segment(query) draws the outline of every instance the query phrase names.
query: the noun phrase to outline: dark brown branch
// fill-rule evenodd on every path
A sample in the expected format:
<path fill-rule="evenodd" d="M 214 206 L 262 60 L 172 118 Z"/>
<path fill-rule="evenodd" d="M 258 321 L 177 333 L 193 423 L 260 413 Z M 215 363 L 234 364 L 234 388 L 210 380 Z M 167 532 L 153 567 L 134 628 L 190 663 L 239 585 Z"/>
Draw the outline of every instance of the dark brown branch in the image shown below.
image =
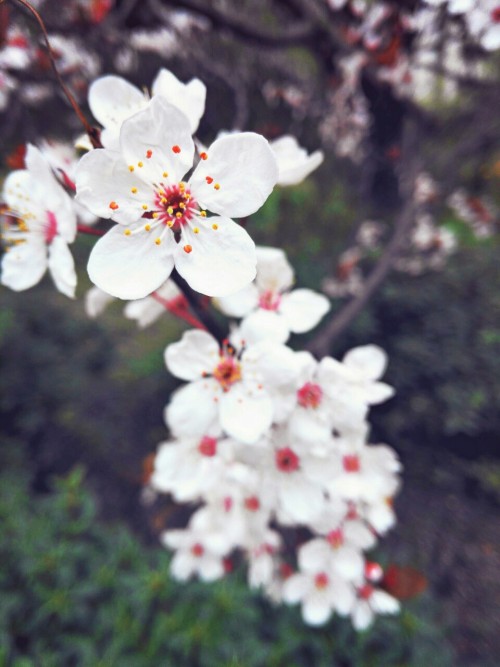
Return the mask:
<path fill-rule="evenodd" d="M 272 31 L 265 30 L 254 25 L 249 24 L 248 20 L 232 12 L 224 12 L 212 6 L 205 0 L 163 0 L 160 6 L 168 4 L 178 9 L 182 7 L 197 13 L 206 18 L 215 26 L 222 29 L 226 29 L 235 35 L 247 41 L 271 48 L 280 48 L 297 45 L 311 38 L 314 32 L 309 22 L 298 22 L 286 30 Z M 158 6 L 160 2 L 154 2 Z"/>
<path fill-rule="evenodd" d="M 319 358 L 330 353 L 332 344 L 350 325 L 360 313 L 383 282 L 390 272 L 405 243 L 406 238 L 414 219 L 415 207 L 413 196 L 413 188 L 418 169 L 419 162 L 417 153 L 418 143 L 416 126 L 412 125 L 406 129 L 403 145 L 403 163 L 406 167 L 401 175 L 401 191 L 403 207 L 396 221 L 393 235 L 383 252 L 376 265 L 365 282 L 362 292 L 337 311 L 318 333 L 308 346 L 309 350 Z"/>

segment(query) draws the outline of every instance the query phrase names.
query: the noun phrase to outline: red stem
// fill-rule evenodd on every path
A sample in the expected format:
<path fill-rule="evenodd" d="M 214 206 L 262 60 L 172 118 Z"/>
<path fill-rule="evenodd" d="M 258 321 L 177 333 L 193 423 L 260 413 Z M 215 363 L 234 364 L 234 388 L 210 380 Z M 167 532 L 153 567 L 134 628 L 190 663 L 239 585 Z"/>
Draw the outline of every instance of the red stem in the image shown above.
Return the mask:
<path fill-rule="evenodd" d="M 190 313 L 187 305 L 187 301 L 184 295 L 180 295 L 170 300 L 165 299 L 156 292 L 153 292 L 151 295 L 157 302 L 164 306 L 165 309 L 177 317 L 183 320 L 192 326 L 199 329 L 206 330 L 206 327 L 195 317 Z"/>

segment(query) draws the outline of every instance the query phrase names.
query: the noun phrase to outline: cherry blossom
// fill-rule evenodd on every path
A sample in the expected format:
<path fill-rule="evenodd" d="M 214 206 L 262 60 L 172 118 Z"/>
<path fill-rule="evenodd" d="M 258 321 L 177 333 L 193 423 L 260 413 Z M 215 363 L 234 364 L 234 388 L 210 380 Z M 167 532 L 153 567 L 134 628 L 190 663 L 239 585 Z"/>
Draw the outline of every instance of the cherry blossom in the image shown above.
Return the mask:
<path fill-rule="evenodd" d="M 81 159 L 76 173 L 77 200 L 97 215 L 119 223 L 97 242 L 90 255 L 88 269 L 91 280 L 104 291 L 123 299 L 142 298 L 157 289 L 169 276 L 174 266 L 193 289 L 210 296 L 222 296 L 238 290 L 251 281 L 256 274 L 254 243 L 244 229 L 232 221 L 229 216 L 242 217 L 255 212 L 264 202 L 272 190 L 277 178 L 276 162 L 266 139 L 254 133 L 243 133 L 218 139 L 205 153 L 187 183 L 181 179 L 193 165 L 194 147 L 188 120 L 180 111 L 157 96 L 142 110 L 123 123 L 120 135 L 121 152 L 104 149 L 93 150 Z M 218 214 L 208 218 L 206 208 Z"/>
<path fill-rule="evenodd" d="M 364 630 L 368 628 L 374 620 L 375 614 L 394 614 L 398 612 L 400 607 L 399 602 L 385 591 L 377 589 L 370 583 L 366 583 L 357 590 L 357 599 L 352 608 L 351 614 L 353 625 L 356 630 Z"/>
<path fill-rule="evenodd" d="M 26 158 L 26 169 L 11 172 L 4 183 L 3 199 L 8 207 L 3 222 L 3 235 L 7 251 L 2 261 L 2 284 L 16 291 L 28 289 L 38 283 L 48 268 L 58 290 L 67 296 L 74 297 L 77 280 L 73 259 L 67 245 L 76 237 L 76 220 L 71 199 L 59 184 L 38 149 L 28 143 Z"/>
<path fill-rule="evenodd" d="M 255 282 L 240 291 L 225 297 L 216 299 L 216 303 L 225 314 L 235 317 L 245 317 L 231 338 L 236 342 L 241 339 L 249 343 L 265 340 L 271 340 L 282 343 L 287 341 L 291 333 L 303 333 L 315 327 L 330 308 L 329 302 L 324 296 L 309 289 L 290 290 L 294 282 L 294 272 L 282 250 L 269 247 L 257 247 L 257 273 Z"/>
<path fill-rule="evenodd" d="M 288 347 L 268 342 L 264 342 L 249 346 L 240 352 L 229 345 L 221 347 L 208 332 L 191 330 L 185 333 L 180 342 L 168 346 L 165 352 L 166 365 L 170 372 L 181 379 L 191 381 L 188 385 L 177 390 L 165 413 L 166 422 L 176 437 L 196 435 L 202 433 L 218 435 L 222 429 L 229 435 L 245 443 L 255 443 L 269 427 L 280 410 L 280 403 L 285 400 L 281 394 L 296 379 L 297 369 L 294 353 Z"/>

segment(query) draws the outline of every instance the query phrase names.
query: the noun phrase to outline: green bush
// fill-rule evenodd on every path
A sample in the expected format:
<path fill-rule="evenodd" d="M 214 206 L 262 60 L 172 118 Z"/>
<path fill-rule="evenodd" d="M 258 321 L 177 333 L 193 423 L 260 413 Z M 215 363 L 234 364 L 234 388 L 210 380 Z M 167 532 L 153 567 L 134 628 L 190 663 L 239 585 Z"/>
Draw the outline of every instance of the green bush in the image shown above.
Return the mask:
<path fill-rule="evenodd" d="M 274 608 L 249 590 L 238 572 L 226 580 L 210 585 L 193 582 L 181 585 L 171 580 L 168 573 L 169 555 L 160 548 L 146 548 L 124 526 L 99 522 L 94 501 L 84 487 L 82 468 L 76 468 L 67 477 L 57 480 L 51 493 L 37 496 L 30 493 L 28 473 L 23 468 L 22 450 L 16 452 L 7 444 L 2 449 L 2 459 L 9 459 L 0 480 L 0 562 L 0 665 L 7 667 L 143 667 L 174 666 L 199 667 L 321 666 L 338 667 L 425 667 L 453 665 L 442 636 L 426 609 L 429 600 L 407 605 L 399 618 L 378 619 L 372 630 L 357 636 L 347 620 L 335 619 L 323 629 L 311 629 L 302 623 L 299 610 L 285 607 Z"/>

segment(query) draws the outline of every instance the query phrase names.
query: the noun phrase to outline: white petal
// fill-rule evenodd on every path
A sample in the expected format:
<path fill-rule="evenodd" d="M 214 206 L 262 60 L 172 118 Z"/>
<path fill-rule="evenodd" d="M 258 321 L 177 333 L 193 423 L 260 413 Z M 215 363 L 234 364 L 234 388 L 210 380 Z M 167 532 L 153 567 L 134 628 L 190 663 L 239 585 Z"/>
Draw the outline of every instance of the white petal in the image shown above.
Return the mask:
<path fill-rule="evenodd" d="M 220 418 L 222 427 L 227 434 L 246 444 L 255 443 L 265 432 L 271 426 L 273 414 L 273 407 L 272 402 L 267 393 L 262 389 L 246 387 L 242 382 L 230 388 L 228 392 L 222 395 L 220 402 Z"/>
<path fill-rule="evenodd" d="M 333 603 L 336 610 L 340 615 L 345 616 L 351 613 L 356 600 L 353 588 L 350 584 L 340 579 L 336 579 L 334 584 L 332 587 L 333 597 Z"/>
<path fill-rule="evenodd" d="M 291 576 L 283 583 L 283 600 L 289 604 L 295 604 L 303 599 L 309 589 L 309 582 L 307 577 L 300 573 Z"/>
<path fill-rule="evenodd" d="M 171 562 L 170 571 L 173 578 L 180 581 L 186 581 L 195 571 L 195 559 L 183 551 L 178 551 L 175 555 Z"/>
<path fill-rule="evenodd" d="M 334 557 L 334 566 L 341 576 L 346 579 L 351 581 L 360 580 L 362 576 L 364 568 L 364 562 L 363 558 L 359 552 L 349 547 L 341 547 Z"/>
<path fill-rule="evenodd" d="M 105 310 L 106 306 L 114 300 L 114 297 L 113 297 L 97 287 L 93 287 L 88 290 L 85 296 L 85 309 L 86 313 L 89 317 L 94 318 L 100 315 Z"/>
<path fill-rule="evenodd" d="M 127 319 L 135 320 L 140 329 L 144 329 L 152 324 L 168 311 L 165 309 L 164 305 L 156 300 L 151 296 L 142 299 L 134 300 L 127 303 L 123 311 L 124 315 Z"/>
<path fill-rule="evenodd" d="M 252 283 L 242 289 L 236 292 L 223 297 L 219 297 L 214 300 L 216 306 L 227 316 L 241 318 L 258 306 L 258 293 L 256 285 Z"/>
<path fill-rule="evenodd" d="M 176 107 L 188 117 L 190 124 L 192 133 L 195 133 L 205 109 L 206 88 L 202 81 L 196 78 L 193 79 L 186 84 L 180 82 L 173 73 L 166 69 L 162 68 L 156 77 L 152 85 L 152 95 L 160 95 L 164 98 L 171 104 Z"/>
<path fill-rule="evenodd" d="M 330 308 L 330 303 L 326 297 L 311 290 L 307 289 L 298 289 L 287 294 L 283 295 L 279 310 L 285 319 L 291 331 L 298 334 L 306 332 L 315 327 Z"/>
<path fill-rule="evenodd" d="M 105 127 L 119 127 L 123 121 L 141 109 L 147 102 L 143 93 L 136 87 L 123 78 L 111 74 L 97 79 L 89 86 L 88 101 L 91 112 L 98 122 Z"/>
<path fill-rule="evenodd" d="M 325 540 L 317 538 L 309 541 L 300 547 L 298 555 L 298 561 L 300 569 L 306 572 L 315 572 L 327 569 L 331 555 L 332 550 L 328 543 Z"/>
<path fill-rule="evenodd" d="M 275 312 L 261 309 L 258 309 L 242 320 L 239 329 L 239 336 L 248 344 L 252 344 L 264 340 L 268 340 L 277 343 L 284 343 L 288 340 L 290 332 L 284 317 Z"/>
<path fill-rule="evenodd" d="M 369 604 L 366 600 L 359 600 L 356 605 L 352 614 L 352 619 L 354 628 L 359 631 L 366 630 L 373 621 L 373 613 Z"/>
<path fill-rule="evenodd" d="M 77 166 L 75 176 L 75 180 L 77 192 L 76 201 L 86 207 L 97 216 L 103 218 L 110 218 L 122 224 L 129 224 L 141 218 L 144 212 L 142 204 L 153 204 L 153 190 L 145 185 L 135 174 L 130 172 L 122 157 L 118 152 L 105 149 L 96 149 L 83 156 Z M 132 188 L 137 188 L 137 194 L 132 194 Z"/>
<path fill-rule="evenodd" d="M 363 398 L 365 402 L 371 405 L 378 404 L 387 400 L 393 396 L 395 392 L 394 388 L 385 383 L 379 382 L 368 384 L 363 390 Z"/>
<path fill-rule="evenodd" d="M 364 378 L 371 380 L 378 380 L 383 374 L 387 365 L 387 355 L 382 349 L 374 345 L 367 345 L 354 348 L 346 353 L 343 359 L 343 363 L 349 368 L 358 372 Z"/>
<path fill-rule="evenodd" d="M 125 121 L 121 127 L 120 138 L 120 147 L 127 165 L 135 166 L 136 174 L 147 183 L 178 183 L 193 165 L 194 147 L 189 122 L 186 116 L 175 107 L 169 104 L 160 96 L 156 96 L 151 100 L 146 108 Z M 163 173 L 168 173 L 168 177 L 163 177 Z M 144 166 L 139 168 L 139 162 Z"/>
<path fill-rule="evenodd" d="M 205 555 L 199 567 L 199 575 L 201 580 L 208 582 L 216 580 L 224 576 L 224 565 L 222 559 L 217 556 L 211 556 Z"/>
<path fill-rule="evenodd" d="M 73 257 L 65 241 L 57 235 L 49 246 L 48 267 L 57 288 L 60 292 L 73 299 L 77 283 L 77 279 Z"/>
<path fill-rule="evenodd" d="M 204 373 L 211 373 L 218 363 L 220 350 L 218 342 L 208 332 L 199 330 L 190 330 L 184 333 L 181 340 L 168 346 L 165 351 L 165 361 L 167 368 L 172 374 L 181 379 L 189 381 L 201 378 Z"/>
<path fill-rule="evenodd" d="M 215 213 L 231 217 L 243 217 L 251 214 L 260 208 L 272 191 L 277 179 L 278 171 L 274 155 L 267 141 L 260 135 L 250 132 L 226 136 L 216 140 L 207 151 L 208 159 L 200 161 L 190 181 L 194 197 L 203 207 Z M 214 180 L 207 184 L 206 177 Z M 219 189 L 214 188 L 215 183 L 219 185 Z"/>
<path fill-rule="evenodd" d="M 215 435 L 220 432 L 218 416 L 218 405 L 216 401 L 218 394 L 216 384 L 213 380 L 201 380 L 189 384 L 177 390 L 173 395 L 170 404 L 166 407 L 164 415 L 166 423 L 175 437 L 191 437 L 204 435 L 209 433 Z"/>
<path fill-rule="evenodd" d="M 262 246 L 257 246 L 256 250 L 257 256 L 257 271 L 256 284 L 261 292 L 270 291 L 277 294 L 288 289 L 293 285 L 294 279 L 294 272 L 292 267 L 288 261 L 285 252 L 278 248 Z"/>
<path fill-rule="evenodd" d="M 44 274 L 47 267 L 47 250 L 45 245 L 41 238 L 40 239 L 28 240 L 24 242 L 10 247 L 3 257 L 2 262 L 1 283 L 7 287 L 15 291 L 21 291 L 30 288 L 39 282 Z"/>
<path fill-rule="evenodd" d="M 279 171 L 278 182 L 277 184 L 283 186 L 296 185 L 302 181 L 323 162 L 324 157 L 322 151 L 317 151 L 310 155 L 307 154 L 306 150 L 300 147 L 297 141 L 293 136 L 286 135 L 271 142 L 270 144 L 277 159 Z"/>
<path fill-rule="evenodd" d="M 89 276 L 93 283 L 111 295 L 123 299 L 135 299 L 142 298 L 152 293 L 169 277 L 174 265 L 172 254 L 172 245 L 168 242 L 170 235 L 166 236 L 163 243 L 157 247 L 152 236 L 146 232 L 134 235 L 126 236 L 121 226 L 116 225 L 97 241 L 89 257 L 88 268 Z"/>
<path fill-rule="evenodd" d="M 314 594 L 304 600 L 302 607 L 302 614 L 304 621 L 309 625 L 317 626 L 325 624 L 328 621 L 332 614 L 332 609 L 328 597 L 323 593 L 319 594 Z"/>
<path fill-rule="evenodd" d="M 399 601 L 384 591 L 380 590 L 377 590 L 372 593 L 370 600 L 373 609 L 376 613 L 387 614 L 394 614 L 399 611 L 400 607 Z"/>
<path fill-rule="evenodd" d="M 182 232 L 182 239 L 176 248 L 175 265 L 177 270 L 193 289 L 205 295 L 218 297 L 233 293 L 251 282 L 255 276 L 256 269 L 255 244 L 244 229 L 229 218 L 213 217 L 206 220 L 196 219 L 192 226 L 185 226 Z M 184 251 L 187 246 L 192 247 L 190 252 Z M 198 233 L 193 233 L 193 228 L 199 229 Z M 218 226 L 216 230 L 212 229 L 214 225 Z"/>
<path fill-rule="evenodd" d="M 323 491 L 319 486 L 308 481 L 299 473 L 282 473 L 291 477 L 280 485 L 280 499 L 283 511 L 297 522 L 307 524 L 315 520 L 320 516 L 325 504 Z"/>

